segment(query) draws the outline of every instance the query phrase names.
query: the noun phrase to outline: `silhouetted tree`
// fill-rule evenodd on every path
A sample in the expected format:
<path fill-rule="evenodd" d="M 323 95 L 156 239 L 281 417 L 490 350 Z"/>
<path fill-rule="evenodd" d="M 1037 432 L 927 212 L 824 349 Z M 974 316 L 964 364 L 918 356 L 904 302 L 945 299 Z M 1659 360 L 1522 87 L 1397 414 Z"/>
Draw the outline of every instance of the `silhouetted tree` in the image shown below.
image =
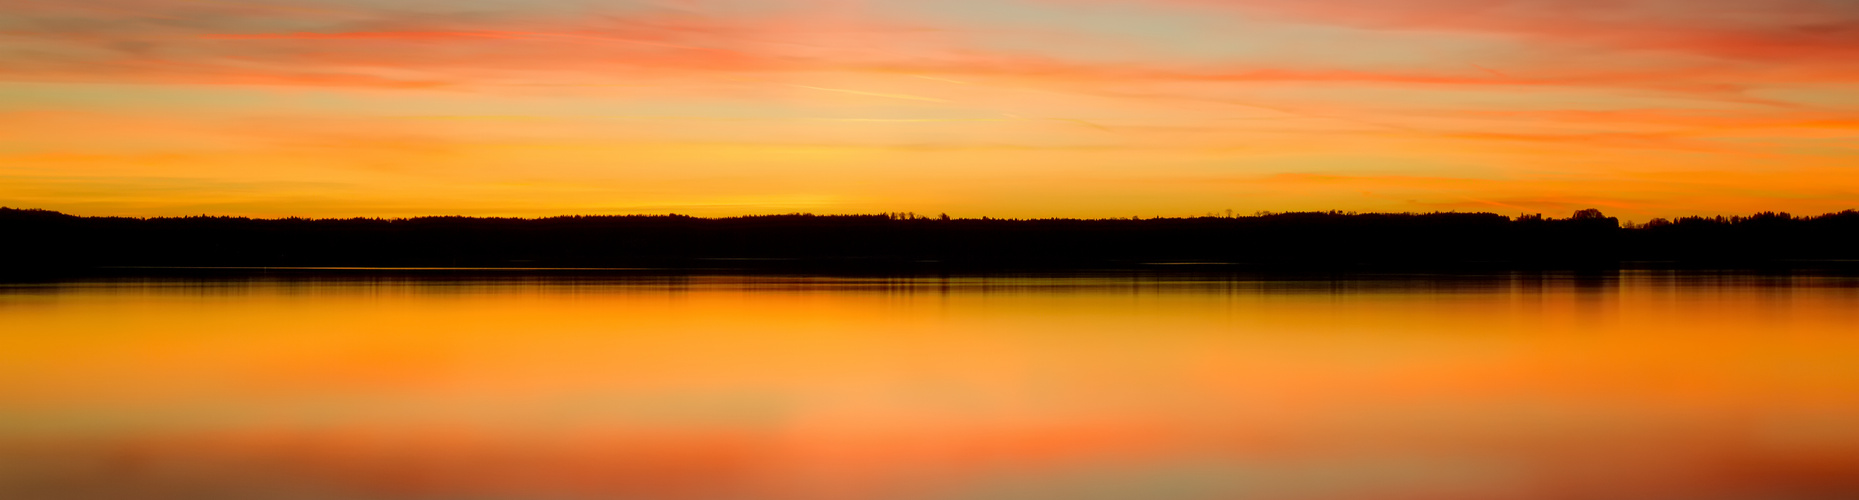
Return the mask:
<path fill-rule="evenodd" d="M 1859 210 L 1805 217 L 1765 212 L 1746 217 L 1686 217 L 1673 221 L 1658 219 L 1625 230 L 1595 209 L 1584 209 L 1568 219 L 1549 219 L 1533 213 L 1511 218 L 1489 213 L 1358 214 L 1336 211 L 1271 213 L 1234 217 L 1079 219 L 953 219 L 943 212 L 936 223 L 899 223 L 921 218 L 906 212 L 865 215 L 788 214 L 708 219 L 685 215 L 571 216 L 533 219 L 450 217 L 314 219 L 195 216 L 167 218 L 77 217 L 50 211 L 0 208 L 0 271 L 107 266 L 405 266 L 715 267 L 714 259 L 746 257 L 882 266 L 930 260 L 955 265 L 1067 268 L 1138 266 L 1146 262 L 1229 262 L 1261 266 L 1322 267 L 1462 265 L 1610 265 L 1627 259 L 1710 263 L 1859 258 Z"/>

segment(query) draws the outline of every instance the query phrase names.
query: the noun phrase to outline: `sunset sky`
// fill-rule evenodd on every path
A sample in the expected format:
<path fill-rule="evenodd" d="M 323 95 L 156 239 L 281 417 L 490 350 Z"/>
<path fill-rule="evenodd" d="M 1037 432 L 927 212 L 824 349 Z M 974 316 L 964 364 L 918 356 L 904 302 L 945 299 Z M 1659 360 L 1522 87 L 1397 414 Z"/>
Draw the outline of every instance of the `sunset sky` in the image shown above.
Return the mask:
<path fill-rule="evenodd" d="M 447 214 L 530 216 L 587 213 L 680 213 L 711 216 L 774 213 L 946 212 L 957 217 L 1149 217 L 1293 210 L 1538 212 L 1559 216 L 1589 206 L 1626 220 L 1782 210 L 1805 214 L 1859 207 L 1859 0 L 833 0 L 738 1 L 402 0 L 0 0 L 0 204 L 94 215 L 402 216 Z"/>

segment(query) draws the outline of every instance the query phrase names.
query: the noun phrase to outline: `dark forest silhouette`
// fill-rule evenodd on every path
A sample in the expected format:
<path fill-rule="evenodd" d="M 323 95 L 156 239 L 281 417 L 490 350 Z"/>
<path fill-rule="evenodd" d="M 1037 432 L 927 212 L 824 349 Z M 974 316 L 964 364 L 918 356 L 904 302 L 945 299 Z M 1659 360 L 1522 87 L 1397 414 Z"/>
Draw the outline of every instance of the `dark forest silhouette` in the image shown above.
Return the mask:
<path fill-rule="evenodd" d="M 1627 226 L 1590 208 L 1563 220 L 1535 214 L 1512 217 L 1488 213 L 1379 213 L 1307 212 L 1150 219 L 955 219 L 902 213 L 869 215 L 781 215 L 711 218 L 676 215 L 574 216 L 535 218 L 420 217 L 401 219 L 259 219 L 209 216 L 148 218 L 78 217 L 51 211 L 0 208 L 0 268 L 16 273 L 124 266 L 278 267 L 637 267 L 702 268 L 809 266 L 918 270 L 945 268 L 1082 269 L 1142 266 L 1166 263 L 1213 263 L 1260 268 L 1543 267 L 1616 266 L 1625 261 L 1658 261 L 1692 265 L 1775 265 L 1796 262 L 1859 259 L 1859 213 L 1852 210 L 1810 217 L 1766 212 L 1747 217 L 1689 217 Z"/>

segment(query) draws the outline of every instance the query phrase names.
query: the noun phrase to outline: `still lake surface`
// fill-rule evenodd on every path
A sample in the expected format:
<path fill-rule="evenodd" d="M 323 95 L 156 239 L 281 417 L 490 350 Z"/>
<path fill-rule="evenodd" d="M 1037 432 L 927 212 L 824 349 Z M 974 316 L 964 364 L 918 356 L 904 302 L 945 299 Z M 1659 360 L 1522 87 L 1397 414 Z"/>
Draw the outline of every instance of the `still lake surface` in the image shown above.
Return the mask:
<path fill-rule="evenodd" d="M 0 498 L 35 499 L 990 499 L 1859 499 L 1859 278 L 1809 273 L 1622 271 L 1599 273 L 1504 273 L 1475 276 L 1397 275 L 1293 278 L 1165 274 L 878 278 L 619 274 L 253 273 L 206 278 L 143 277 L 0 285 Z"/>

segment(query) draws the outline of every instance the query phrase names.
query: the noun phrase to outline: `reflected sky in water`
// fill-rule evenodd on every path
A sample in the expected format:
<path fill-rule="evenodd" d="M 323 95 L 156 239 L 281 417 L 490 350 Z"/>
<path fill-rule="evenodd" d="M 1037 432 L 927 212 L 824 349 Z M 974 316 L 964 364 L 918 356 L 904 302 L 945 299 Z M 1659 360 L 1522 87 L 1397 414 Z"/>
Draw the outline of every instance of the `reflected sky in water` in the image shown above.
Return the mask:
<path fill-rule="evenodd" d="M 1261 277 L 1186 274 L 910 277 L 668 276 L 641 274 L 368 273 L 352 272 L 226 273 L 216 278 L 141 277 L 0 286 L 0 498 L 697 499 L 1677 499 L 1853 498 L 1859 490 L 1859 300 L 1859 280 L 1837 275 L 1638 271 L 1595 273 Z"/>

